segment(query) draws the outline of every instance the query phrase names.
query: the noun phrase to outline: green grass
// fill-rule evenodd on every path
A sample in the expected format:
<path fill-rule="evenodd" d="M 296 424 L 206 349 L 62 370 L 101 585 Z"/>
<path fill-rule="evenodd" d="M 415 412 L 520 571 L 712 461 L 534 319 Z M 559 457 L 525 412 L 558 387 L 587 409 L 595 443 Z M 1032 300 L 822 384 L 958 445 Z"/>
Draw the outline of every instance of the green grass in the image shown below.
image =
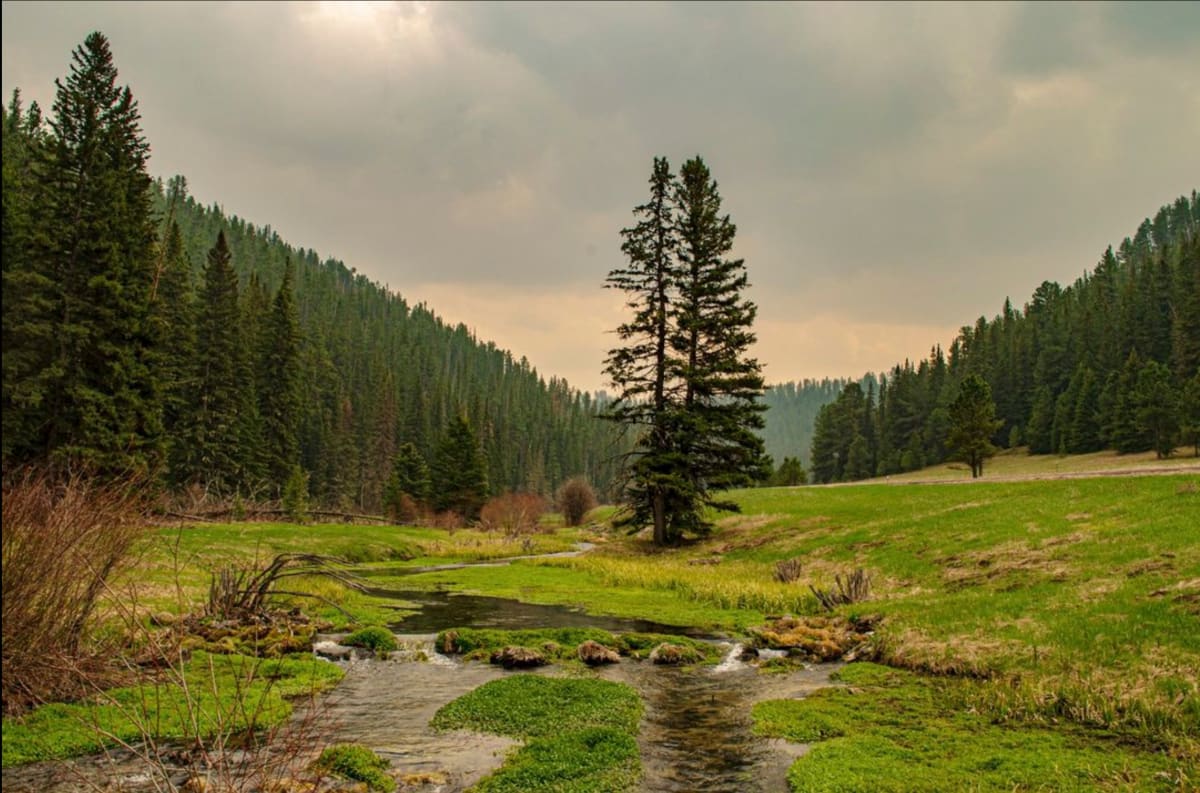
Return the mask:
<path fill-rule="evenodd" d="M 134 590 L 140 608 L 147 613 L 162 611 L 181 613 L 194 609 L 205 596 L 212 571 L 228 564 L 263 566 L 279 553 L 302 552 L 334 557 L 362 567 L 383 570 L 510 557 L 529 553 L 522 540 L 474 530 L 449 531 L 424 527 L 334 524 L 241 523 L 188 525 L 159 528 L 139 548 L 139 561 L 120 588 Z M 404 603 L 369 597 L 323 577 L 291 578 L 286 588 L 317 595 L 325 600 L 306 597 L 281 597 L 280 604 L 300 607 L 335 630 L 393 622 L 404 615 Z M 560 529 L 554 532 L 532 535 L 533 553 L 548 553 L 570 550 L 581 536 L 578 530 Z"/>
<path fill-rule="evenodd" d="M 526 743 L 508 757 L 503 767 L 473 788 L 481 793 L 516 793 L 542 791 L 561 793 L 616 793 L 632 789 L 640 775 L 640 761 L 635 737 L 643 706 L 636 692 L 623 684 L 587 678 L 551 678 L 522 674 L 490 682 L 439 709 L 431 724 L 436 729 L 468 729 L 526 739 Z"/>
<path fill-rule="evenodd" d="M 341 643 L 348 646 L 365 648 L 381 655 L 398 649 L 395 637 L 388 629 L 377 626 L 370 626 L 354 632 L 345 637 Z"/>
<path fill-rule="evenodd" d="M 1165 791 L 1182 789 L 1178 780 L 1195 777 L 1182 763 L 1116 739 L 1068 727 L 1053 729 L 996 725 L 971 707 L 972 689 L 984 684 L 966 680 L 936 680 L 871 664 L 854 664 L 840 672 L 845 687 L 823 689 L 802 700 L 775 700 L 758 703 L 753 710 L 756 734 L 816 745 L 789 770 L 791 790 L 818 793 L 967 790 L 978 791 L 1045 790 L 1068 791 L 1125 790 Z"/>
<path fill-rule="evenodd" d="M 344 779 L 366 783 L 368 789 L 390 793 L 396 789 L 396 780 L 387 774 L 390 764 L 367 747 L 359 744 L 336 744 L 325 749 L 313 765 L 314 769 L 324 773 L 332 774 Z"/>
<path fill-rule="evenodd" d="M 315 693 L 335 686 L 345 674 L 339 667 L 307 655 L 268 660 L 235 655 L 212 655 L 196 651 L 182 669 L 182 679 L 112 689 L 83 702 L 46 704 L 19 718 L 4 718 L 2 747 L 4 767 L 33 761 L 66 758 L 94 752 L 119 741 L 168 740 L 268 728 L 285 720 L 292 712 L 288 698 Z"/>
<path fill-rule="evenodd" d="M 449 589 L 581 608 L 593 613 L 735 632 L 760 624 L 770 614 L 819 612 L 808 586 L 830 587 L 835 576 L 863 567 L 872 577 L 872 599 L 838 609 L 841 616 L 882 615 L 876 639 L 880 659 L 897 668 L 985 679 L 963 684 L 954 697 L 930 697 L 923 706 L 936 718 L 909 735 L 905 750 L 942 746 L 956 729 L 987 743 L 1008 733 L 1014 742 L 1035 734 L 1079 760 L 1073 768 L 1109 768 L 1091 763 L 1098 736 L 1116 734 L 1122 746 L 1151 747 L 1194 765 L 1200 753 L 1200 476 L 1193 474 L 1034 481 L 988 481 L 1003 464 L 1000 460 L 982 481 L 954 486 L 869 484 L 847 487 L 759 489 L 735 492 L 744 513 L 722 517 L 712 537 L 664 552 L 651 548 L 644 538 L 613 534 L 588 556 L 372 579 L 381 586 Z M 176 579 L 190 598 L 204 593 L 208 571 L 217 560 L 264 558 L 286 549 L 330 553 L 361 545 L 371 567 L 384 569 L 522 554 L 520 543 L 478 533 L 387 527 L 237 524 L 163 532 L 134 574 L 151 606 L 174 597 Z M 843 751 L 846 768 L 868 768 L 875 752 L 884 768 L 900 750 L 864 726 L 834 720 L 832 710 L 822 717 L 846 734 L 821 741 L 815 759 Z M 386 622 L 400 603 L 382 603 L 316 580 L 308 585 L 349 606 L 362 624 Z M 538 537 L 539 551 L 563 550 L 583 535 L 562 530 Z M 786 584 L 773 580 L 775 562 L 792 557 L 801 560 L 800 580 Z M 889 712 L 885 696 L 857 699 L 865 719 Z M 983 722 L 959 723 L 953 715 L 972 710 Z M 1107 785 L 1103 773 L 1089 771 L 1088 784 Z M 1085 785 L 1065 770 L 1060 785 Z M 482 648 L 502 641 L 498 634 L 479 641 Z M 1081 467 L 1109 465 L 1098 458 L 1081 462 Z M 177 537 L 177 552 L 163 551 Z"/>
<path fill-rule="evenodd" d="M 590 613 L 617 617 L 646 619 L 668 625 L 713 630 L 734 630 L 763 621 L 763 612 L 687 597 L 684 593 L 658 588 L 643 588 L 636 583 L 615 585 L 593 563 L 577 564 L 581 558 L 520 562 L 500 567 L 479 567 L 419 574 L 394 579 L 376 578 L 379 585 L 410 589 L 448 588 L 452 590 L 520 600 L 531 603 L 582 608 Z"/>

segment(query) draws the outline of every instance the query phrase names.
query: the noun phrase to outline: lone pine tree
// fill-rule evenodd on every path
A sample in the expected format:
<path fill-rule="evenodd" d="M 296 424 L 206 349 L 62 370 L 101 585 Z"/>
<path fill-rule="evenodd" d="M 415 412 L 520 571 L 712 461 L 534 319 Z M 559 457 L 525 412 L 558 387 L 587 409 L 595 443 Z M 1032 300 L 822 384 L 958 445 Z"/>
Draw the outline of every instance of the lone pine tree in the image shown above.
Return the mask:
<path fill-rule="evenodd" d="M 988 384 L 981 376 L 972 373 L 962 382 L 957 398 L 951 404 L 949 409 L 952 425 L 947 443 L 954 452 L 971 467 L 972 478 L 982 476 L 984 460 L 994 455 L 996 449 L 991 442 L 991 438 L 1004 422 L 995 418 L 995 407 Z"/>
<path fill-rule="evenodd" d="M 626 291 L 634 317 L 616 329 L 622 344 L 608 353 L 606 372 L 620 392 L 606 416 L 639 432 L 626 491 L 629 524 L 653 523 L 655 543 L 666 544 L 687 531 L 702 533 L 711 528 L 704 511 L 709 508 L 736 510 L 734 503 L 716 499 L 715 492 L 747 484 L 764 474 L 762 442 L 756 431 L 762 428 L 762 377 L 758 362 L 748 356 L 756 307 L 741 294 L 749 286 L 743 260 L 729 258 L 736 230 L 728 215 L 721 215 L 721 197 L 704 161 L 697 156 L 683 165 L 678 179 L 672 178 L 666 158 L 656 158 L 650 180 L 651 200 L 635 209 L 638 224 L 621 232 L 628 265 L 609 274 L 606 286 Z"/>

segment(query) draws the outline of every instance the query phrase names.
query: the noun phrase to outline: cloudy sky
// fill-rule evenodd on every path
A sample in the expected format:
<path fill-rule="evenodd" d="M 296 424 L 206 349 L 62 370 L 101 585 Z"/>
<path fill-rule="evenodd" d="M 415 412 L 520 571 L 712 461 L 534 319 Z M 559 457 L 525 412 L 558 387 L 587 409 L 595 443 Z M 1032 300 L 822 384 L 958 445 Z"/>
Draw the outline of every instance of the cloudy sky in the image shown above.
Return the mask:
<path fill-rule="evenodd" d="M 695 4 L 499 5 L 401 3 L 107 4 L 3 3 L 2 85 L 50 106 L 54 78 L 65 74 L 71 50 L 93 29 L 109 36 L 121 74 L 140 102 L 155 175 L 185 174 L 197 199 L 275 229 L 291 242 L 334 256 L 418 302 L 585 389 L 602 387 L 601 362 L 622 314 L 620 296 L 601 288 L 606 273 L 620 262 L 618 232 L 644 197 L 653 155 L 667 155 L 674 165 L 699 152 L 710 165 L 738 231 L 735 252 L 746 259 L 759 312 L 757 353 L 771 382 L 876 371 L 950 341 L 959 325 L 996 312 L 1007 294 L 1020 306 L 1041 280 L 1071 281 L 1161 205 L 1200 186 L 1200 3 L 1044 5 Z"/>

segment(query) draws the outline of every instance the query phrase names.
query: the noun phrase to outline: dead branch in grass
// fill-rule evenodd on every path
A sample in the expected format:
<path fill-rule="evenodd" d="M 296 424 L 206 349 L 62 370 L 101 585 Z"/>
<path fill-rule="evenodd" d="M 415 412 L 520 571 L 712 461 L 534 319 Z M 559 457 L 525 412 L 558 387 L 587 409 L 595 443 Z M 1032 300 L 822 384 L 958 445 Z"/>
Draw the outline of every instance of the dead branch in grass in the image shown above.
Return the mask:
<path fill-rule="evenodd" d="M 823 590 L 811 585 L 809 588 L 817 599 L 826 610 L 833 611 L 840 605 L 865 601 L 870 597 L 870 577 L 863 568 L 859 568 L 844 578 L 839 574 L 835 575 L 836 590 Z"/>

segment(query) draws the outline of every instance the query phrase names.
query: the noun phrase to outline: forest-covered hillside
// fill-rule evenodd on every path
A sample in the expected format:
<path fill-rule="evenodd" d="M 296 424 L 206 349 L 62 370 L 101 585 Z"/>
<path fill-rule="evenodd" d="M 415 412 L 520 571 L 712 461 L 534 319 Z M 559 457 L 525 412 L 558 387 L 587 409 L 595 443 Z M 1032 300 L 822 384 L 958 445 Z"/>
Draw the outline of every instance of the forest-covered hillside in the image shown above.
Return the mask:
<path fill-rule="evenodd" d="M 895 365 L 879 383 L 878 392 L 851 384 L 818 414 L 814 430 L 811 469 L 815 482 L 851 480 L 912 470 L 945 460 L 949 456 L 950 406 L 967 376 L 980 375 L 990 388 L 998 424 L 992 440 L 998 447 L 1028 446 L 1031 454 L 1082 453 L 1109 448 L 1125 453 L 1155 449 L 1166 455 L 1178 443 L 1196 445 L 1200 436 L 1200 198 L 1195 191 L 1161 208 L 1115 249 L 1108 247 L 1094 268 L 1066 287 L 1044 281 L 1020 311 L 1007 299 L 1000 314 L 963 327 L 947 352 L 935 346 L 926 360 Z"/>
<path fill-rule="evenodd" d="M 459 440 L 475 446 L 489 493 L 527 490 L 549 495 L 570 476 L 584 475 L 602 490 L 611 485 L 616 451 L 612 425 L 596 420 L 597 404 L 562 380 L 543 378 L 524 360 L 438 318 L 430 307 L 413 304 L 336 260 L 293 246 L 273 231 L 194 200 L 181 177 L 164 184 L 148 175 L 149 144 L 141 133 L 138 105 L 128 88 L 120 86 L 108 41 L 94 33 L 78 48 L 50 113 L 22 105 L 17 91 L 3 114 L 3 459 L 5 470 L 28 460 L 122 476 L 136 473 L 177 489 L 201 487 L 222 496 L 272 498 L 307 478 L 306 495 L 325 505 L 377 511 L 401 450 L 415 451 L 434 476 L 476 465 L 449 457 Z"/>
<path fill-rule="evenodd" d="M 205 256 L 220 230 L 225 232 L 240 283 L 273 295 L 282 281 L 285 264 L 290 259 L 296 268 L 295 297 L 301 329 L 302 407 L 299 429 L 302 466 L 311 473 L 313 491 L 326 503 L 350 502 L 369 508 L 376 504 L 399 445 L 411 442 L 431 464 L 450 419 L 464 412 L 482 445 L 491 492 L 528 490 L 550 495 L 568 477 L 582 473 L 603 490 L 611 484 L 615 462 L 613 427 L 595 418 L 599 407 L 591 396 L 554 377 L 544 378 L 524 359 L 475 337 L 464 324 L 447 325 L 425 304 L 414 305 L 336 259 L 323 258 L 311 249 L 295 248 L 270 229 L 225 214 L 217 205 L 203 206 L 189 196 L 176 203 L 174 212 L 197 283 Z M 160 184 L 159 216 L 172 214 Z"/>
<path fill-rule="evenodd" d="M 768 409 L 764 415 L 765 425 L 762 434 L 766 451 L 777 465 L 789 457 L 798 458 L 806 469 L 810 463 L 810 453 L 816 416 L 822 407 L 834 401 L 851 379 L 844 378 L 825 378 L 820 380 L 810 379 L 768 386 L 764 393 L 763 400 Z M 859 383 L 865 389 L 876 379 L 869 373 Z"/>

